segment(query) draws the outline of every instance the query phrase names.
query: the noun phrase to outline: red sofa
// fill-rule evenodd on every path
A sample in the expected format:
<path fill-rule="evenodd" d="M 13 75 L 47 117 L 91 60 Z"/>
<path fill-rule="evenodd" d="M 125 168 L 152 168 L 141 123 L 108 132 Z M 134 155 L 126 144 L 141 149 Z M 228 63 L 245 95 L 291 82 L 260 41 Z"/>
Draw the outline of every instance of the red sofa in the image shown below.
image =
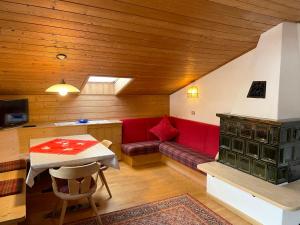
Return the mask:
<path fill-rule="evenodd" d="M 128 119 L 123 120 L 122 152 L 127 155 L 134 156 L 154 153 L 159 152 L 185 165 L 195 169 L 198 164 L 214 160 L 215 157 L 218 151 L 219 141 L 219 127 L 214 125 L 187 120 L 174 117 L 170 117 L 170 120 L 173 126 L 177 128 L 179 132 L 178 136 L 172 141 L 161 143 L 154 135 L 149 132 L 149 129 L 158 124 L 161 118 L 150 118 Z"/>

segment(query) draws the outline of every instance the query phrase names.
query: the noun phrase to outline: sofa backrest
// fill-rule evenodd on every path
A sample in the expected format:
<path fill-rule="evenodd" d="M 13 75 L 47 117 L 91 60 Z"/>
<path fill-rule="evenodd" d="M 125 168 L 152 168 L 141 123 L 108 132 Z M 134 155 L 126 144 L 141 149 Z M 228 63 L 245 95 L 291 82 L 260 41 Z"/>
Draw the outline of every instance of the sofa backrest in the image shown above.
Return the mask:
<path fill-rule="evenodd" d="M 158 140 L 154 135 L 149 132 L 149 128 L 150 129 L 157 124 L 158 124 L 161 119 L 162 118 L 136 118 L 134 119 L 124 119 L 122 120 L 123 124 L 122 129 L 122 142 L 123 144 L 130 143 L 146 141 L 154 140 Z"/>
<path fill-rule="evenodd" d="M 176 138 L 176 142 L 180 144 L 191 148 L 195 151 L 199 152 L 213 158 L 215 157 L 218 151 L 219 145 L 219 126 L 204 123 L 173 117 L 171 117 L 171 121 L 174 126 L 179 130 L 179 134 Z"/>

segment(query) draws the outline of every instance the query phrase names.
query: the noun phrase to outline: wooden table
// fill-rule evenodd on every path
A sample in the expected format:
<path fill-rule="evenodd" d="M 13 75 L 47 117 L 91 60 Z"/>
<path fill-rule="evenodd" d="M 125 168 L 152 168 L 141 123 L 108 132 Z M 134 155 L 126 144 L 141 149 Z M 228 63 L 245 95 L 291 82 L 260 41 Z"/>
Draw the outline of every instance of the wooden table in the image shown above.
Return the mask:
<path fill-rule="evenodd" d="M 274 223 L 271 225 L 280 224 L 300 224 L 300 180 L 283 185 L 275 185 L 225 165 L 217 162 L 208 162 L 210 163 L 198 164 L 198 169 L 206 173 L 207 173 L 207 190 L 209 194 L 213 195 L 213 196 L 239 210 L 243 210 L 243 206 L 251 205 L 253 202 L 253 207 L 252 212 L 263 210 L 264 204 L 268 209 L 268 213 L 260 216 L 264 217 L 275 218 L 282 212 L 283 223 Z M 288 223 L 284 223 L 284 215 L 288 215 L 287 219 Z M 272 214 L 273 208 L 277 213 Z M 272 223 L 263 222 L 263 224 L 270 224 Z M 237 208 L 233 205 L 239 205 Z M 246 213 L 247 210 L 245 208 L 244 213 Z M 257 218 L 253 218 L 258 221 Z"/>
<path fill-rule="evenodd" d="M 31 187 L 34 185 L 34 177 L 46 170 L 50 168 L 54 168 L 64 166 L 74 166 L 81 165 L 93 162 L 100 161 L 105 165 L 111 167 L 119 169 L 118 159 L 115 154 L 110 150 L 100 143 L 99 143 L 79 153 L 74 155 L 56 154 L 40 153 L 34 152 L 30 152 L 30 169 L 26 180 L 26 184 Z M 32 147 L 52 140 L 57 138 L 64 139 L 90 140 L 97 140 L 88 134 L 79 135 L 56 137 L 47 138 L 31 139 L 30 142 L 30 147 Z"/>

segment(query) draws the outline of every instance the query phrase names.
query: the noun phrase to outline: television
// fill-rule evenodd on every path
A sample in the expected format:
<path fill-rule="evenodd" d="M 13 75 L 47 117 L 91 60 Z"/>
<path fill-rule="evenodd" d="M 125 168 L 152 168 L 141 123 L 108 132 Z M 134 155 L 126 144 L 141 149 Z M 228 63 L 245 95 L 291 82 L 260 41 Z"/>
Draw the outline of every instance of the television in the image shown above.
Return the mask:
<path fill-rule="evenodd" d="M 15 126 L 23 124 L 28 122 L 29 118 L 28 113 L 28 99 L 18 99 L 16 100 L 0 100 L 0 127 L 4 128 L 5 127 Z"/>

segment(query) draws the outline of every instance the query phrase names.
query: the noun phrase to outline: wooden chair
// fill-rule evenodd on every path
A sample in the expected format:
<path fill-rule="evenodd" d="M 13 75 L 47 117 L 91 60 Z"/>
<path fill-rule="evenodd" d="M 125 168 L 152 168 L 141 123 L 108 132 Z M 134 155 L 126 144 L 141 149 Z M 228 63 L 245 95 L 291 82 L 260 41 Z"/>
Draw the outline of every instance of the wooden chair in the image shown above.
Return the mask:
<path fill-rule="evenodd" d="M 98 173 L 101 180 L 102 184 L 104 184 L 111 199 L 112 195 L 111 192 L 107 183 L 105 176 L 103 172 L 108 169 L 108 167 L 104 165 L 100 164 L 100 166 L 99 173 Z M 110 148 L 112 144 L 112 142 L 108 140 L 102 140 L 101 143 L 102 144 L 106 147 L 110 149 Z"/>
<path fill-rule="evenodd" d="M 101 219 L 97 212 L 97 209 L 94 201 L 91 195 L 96 192 L 97 186 L 97 175 L 96 175 L 94 180 L 93 175 L 97 174 L 99 170 L 100 165 L 96 162 L 90 164 L 81 166 L 73 167 L 62 167 L 58 169 L 48 169 L 52 179 L 52 183 L 54 194 L 59 198 L 63 200 L 63 205 L 59 222 L 59 225 L 62 225 L 64 220 L 65 215 L 68 203 L 68 201 L 73 200 L 78 200 L 83 198 L 87 198 L 93 210 L 96 214 L 97 218 L 99 224 L 102 225 Z"/>

